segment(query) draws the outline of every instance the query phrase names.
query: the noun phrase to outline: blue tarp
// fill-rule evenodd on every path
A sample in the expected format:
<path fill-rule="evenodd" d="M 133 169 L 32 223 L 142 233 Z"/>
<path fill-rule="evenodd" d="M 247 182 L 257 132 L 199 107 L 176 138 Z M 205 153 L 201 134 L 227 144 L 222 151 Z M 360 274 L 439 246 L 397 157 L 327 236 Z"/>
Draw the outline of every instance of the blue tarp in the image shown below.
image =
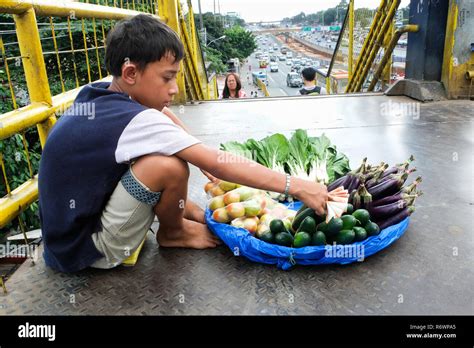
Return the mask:
<path fill-rule="evenodd" d="M 206 211 L 206 221 L 209 229 L 221 239 L 230 249 L 237 256 L 244 256 L 252 261 L 269 264 L 276 264 L 279 269 L 287 270 L 297 264 L 306 265 L 337 264 L 347 264 L 359 261 L 363 261 L 363 259 L 387 247 L 402 236 L 409 224 L 409 217 L 398 224 L 389 227 L 381 231 L 378 235 L 369 237 L 365 240 L 347 245 L 339 245 L 309 246 L 301 248 L 294 248 L 270 244 L 253 237 L 247 230 L 229 225 L 216 222 L 212 218 L 212 213 L 208 208 Z M 289 207 L 295 210 L 299 208 L 299 203 Z"/>

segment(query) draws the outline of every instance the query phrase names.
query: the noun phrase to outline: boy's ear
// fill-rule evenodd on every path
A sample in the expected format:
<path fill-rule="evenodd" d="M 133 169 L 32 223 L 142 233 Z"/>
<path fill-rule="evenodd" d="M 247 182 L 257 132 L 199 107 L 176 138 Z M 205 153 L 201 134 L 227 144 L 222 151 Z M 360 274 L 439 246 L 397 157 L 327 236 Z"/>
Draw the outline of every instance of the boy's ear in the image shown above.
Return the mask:
<path fill-rule="evenodd" d="M 134 85 L 135 84 L 138 71 L 138 68 L 136 64 L 132 62 L 128 61 L 123 64 L 122 68 L 122 72 L 121 79 L 125 82 L 130 85 Z"/>

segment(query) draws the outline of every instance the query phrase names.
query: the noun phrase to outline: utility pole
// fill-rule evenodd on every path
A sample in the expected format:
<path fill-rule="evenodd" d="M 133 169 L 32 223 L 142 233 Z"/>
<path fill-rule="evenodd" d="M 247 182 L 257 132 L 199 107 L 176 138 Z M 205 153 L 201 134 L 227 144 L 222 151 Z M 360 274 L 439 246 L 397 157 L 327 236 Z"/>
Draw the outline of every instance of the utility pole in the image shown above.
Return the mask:
<path fill-rule="evenodd" d="M 203 19 L 201 7 L 201 0 L 198 0 L 199 17 L 200 23 L 200 30 L 202 31 L 204 30 Z"/>

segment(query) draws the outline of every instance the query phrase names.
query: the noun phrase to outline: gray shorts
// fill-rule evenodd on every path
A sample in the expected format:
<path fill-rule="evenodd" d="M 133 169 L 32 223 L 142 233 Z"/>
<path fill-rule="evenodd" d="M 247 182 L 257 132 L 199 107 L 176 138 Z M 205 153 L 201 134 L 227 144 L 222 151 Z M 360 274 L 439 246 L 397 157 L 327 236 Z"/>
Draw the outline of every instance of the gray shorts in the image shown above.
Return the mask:
<path fill-rule="evenodd" d="M 92 235 L 93 241 L 98 251 L 105 256 L 93 263 L 90 267 L 106 269 L 112 268 L 117 266 L 134 253 L 143 241 L 155 218 L 154 207 L 158 202 L 162 192 L 153 192 L 136 178 L 130 166 L 129 169 L 123 176 L 113 192 L 102 213 L 101 219 L 102 231 L 97 232 Z"/>

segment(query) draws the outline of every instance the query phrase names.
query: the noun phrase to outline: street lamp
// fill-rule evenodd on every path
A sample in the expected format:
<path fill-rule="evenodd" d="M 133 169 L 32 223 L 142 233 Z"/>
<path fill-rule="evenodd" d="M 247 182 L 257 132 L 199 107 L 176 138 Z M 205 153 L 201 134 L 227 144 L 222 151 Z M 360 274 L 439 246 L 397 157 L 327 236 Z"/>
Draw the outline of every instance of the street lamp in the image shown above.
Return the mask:
<path fill-rule="evenodd" d="M 210 45 L 212 43 L 222 39 L 226 38 L 226 35 L 224 35 L 220 37 L 211 41 L 207 44 L 206 43 L 206 47 Z"/>

